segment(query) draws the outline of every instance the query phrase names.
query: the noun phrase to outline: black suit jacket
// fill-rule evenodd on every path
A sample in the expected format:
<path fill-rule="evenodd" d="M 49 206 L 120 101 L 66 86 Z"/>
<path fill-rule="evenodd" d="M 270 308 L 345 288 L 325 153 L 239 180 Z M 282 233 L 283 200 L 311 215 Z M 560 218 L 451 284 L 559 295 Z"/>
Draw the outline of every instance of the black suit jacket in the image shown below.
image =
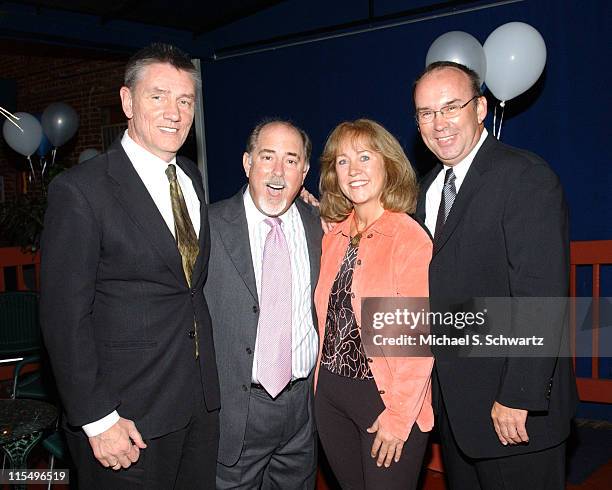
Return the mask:
<path fill-rule="evenodd" d="M 205 295 L 210 307 L 212 317 L 220 380 L 222 405 L 220 419 L 219 461 L 228 467 L 235 464 L 241 453 L 247 421 L 253 361 L 259 314 L 259 304 L 250 246 L 247 221 L 243 198 L 245 188 L 229 199 L 210 205 L 211 251 L 210 280 L 205 284 Z M 321 254 L 322 231 L 318 211 L 298 198 L 295 203 L 303 223 L 309 253 L 311 294 L 312 299 L 318 278 Z M 317 325 L 315 309 L 312 305 L 313 329 Z M 308 382 L 313 382 L 311 373 Z"/>
<path fill-rule="evenodd" d="M 569 243 L 566 205 L 558 178 L 544 161 L 534 154 L 505 145 L 489 135 L 477 153 L 461 187 L 440 236 L 436 239 L 429 271 L 430 295 L 433 308 L 443 310 L 474 297 L 566 297 L 568 292 Z M 458 357 L 451 349 L 435 349 L 437 382 L 434 386 L 434 406 L 443 398 L 457 443 L 468 456 L 477 458 L 504 456 L 534 451 L 558 444 L 566 438 L 577 400 L 575 384 L 570 359 L 566 357 L 528 358 L 513 357 L 479 358 Z M 494 432 L 490 413 L 494 400 L 511 407 L 530 410 L 526 428 L 530 437 L 529 444 L 503 447 Z M 416 215 L 425 222 L 425 193 L 443 166 L 439 165 L 424 178 Z M 559 340 L 566 332 L 561 318 L 555 327 Z"/>
<path fill-rule="evenodd" d="M 192 162 L 178 157 L 177 163 L 191 179 L 201 204 L 200 251 L 193 274 L 193 288 L 188 287 L 175 240 L 118 140 L 109 151 L 56 177 L 50 185 L 41 250 L 41 320 L 45 343 L 49 353 L 69 425 L 78 427 L 97 420 L 116 409 L 121 416 L 133 420 L 144 438 L 163 435 L 186 426 L 193 411 L 195 390 L 202 390 L 207 408 L 211 410 L 219 407 L 218 379 L 209 313 L 202 291 L 207 274 L 210 244 L 207 210 L 199 171 Z M 198 322 L 200 358 L 196 363 L 194 352 L 194 341 L 189 334 L 193 329 L 194 318 Z"/>

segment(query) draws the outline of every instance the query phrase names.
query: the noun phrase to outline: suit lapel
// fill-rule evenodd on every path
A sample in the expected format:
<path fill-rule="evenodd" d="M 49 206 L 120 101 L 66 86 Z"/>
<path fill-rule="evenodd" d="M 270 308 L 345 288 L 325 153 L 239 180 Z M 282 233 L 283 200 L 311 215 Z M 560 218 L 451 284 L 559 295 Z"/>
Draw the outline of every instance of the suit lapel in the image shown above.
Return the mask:
<path fill-rule="evenodd" d="M 434 255 L 442 248 L 452 235 L 457 226 L 465 216 L 465 211 L 473 198 L 484 181 L 482 177 L 483 173 L 490 169 L 493 162 L 488 154 L 497 142 L 490 134 L 485 140 L 476 155 L 467 173 L 451 209 L 446 222 L 443 227 L 440 236 L 434 242 Z"/>
<path fill-rule="evenodd" d="M 227 252 L 235 267 L 255 301 L 259 302 L 258 297 L 248 232 L 248 226 L 244 207 L 243 196 L 245 187 L 229 200 L 228 205 L 224 208 L 221 218 L 224 222 L 223 226 L 218 227 L 218 232 Z"/>
<path fill-rule="evenodd" d="M 173 236 L 166 224 L 157 207 L 121 145 L 118 139 L 108 151 L 108 176 L 117 183 L 115 187 L 115 196 L 126 212 L 147 238 L 142 244 L 143 247 L 152 246 L 180 282 L 185 284 L 185 279 L 180 255 Z"/>

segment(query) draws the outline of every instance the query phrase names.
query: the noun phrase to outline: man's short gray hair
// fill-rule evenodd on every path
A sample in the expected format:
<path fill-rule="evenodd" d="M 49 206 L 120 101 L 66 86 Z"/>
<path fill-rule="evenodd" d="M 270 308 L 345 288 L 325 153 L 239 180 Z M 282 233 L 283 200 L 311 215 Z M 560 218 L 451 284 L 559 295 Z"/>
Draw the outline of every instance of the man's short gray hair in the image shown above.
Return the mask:
<path fill-rule="evenodd" d="M 145 68 L 152 64 L 159 63 L 167 63 L 179 70 L 185 71 L 189 73 L 194 81 L 197 91 L 201 86 L 201 77 L 200 73 L 193 64 L 188 54 L 173 45 L 162 43 L 152 43 L 135 53 L 128 62 L 125 69 L 124 80 L 124 85 L 132 90 L 136 84 L 140 79 Z"/>

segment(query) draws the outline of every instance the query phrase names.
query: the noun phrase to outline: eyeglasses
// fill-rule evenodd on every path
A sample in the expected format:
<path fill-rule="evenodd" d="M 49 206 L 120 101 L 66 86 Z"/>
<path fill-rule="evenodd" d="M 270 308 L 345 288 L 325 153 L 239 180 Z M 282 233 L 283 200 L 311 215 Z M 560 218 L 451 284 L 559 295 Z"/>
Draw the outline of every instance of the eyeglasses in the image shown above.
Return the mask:
<path fill-rule="evenodd" d="M 480 96 L 476 95 L 469 100 L 465 103 L 461 105 L 457 104 L 451 104 L 443 107 L 436 111 L 430 110 L 426 110 L 418 111 L 415 116 L 416 119 L 419 124 L 427 124 L 433 122 L 436 113 L 440 113 L 445 119 L 449 119 L 458 116 L 461 110 L 467 106 L 471 102 Z"/>

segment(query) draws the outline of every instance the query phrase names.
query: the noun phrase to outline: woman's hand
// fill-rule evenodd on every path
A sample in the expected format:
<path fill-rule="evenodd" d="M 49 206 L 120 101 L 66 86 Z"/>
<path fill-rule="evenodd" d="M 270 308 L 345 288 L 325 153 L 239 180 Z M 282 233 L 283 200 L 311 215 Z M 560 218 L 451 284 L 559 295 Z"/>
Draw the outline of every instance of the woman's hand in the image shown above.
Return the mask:
<path fill-rule="evenodd" d="M 401 456 L 404 443 L 403 441 L 384 429 L 379 422 L 379 416 L 375 421 L 367 430 L 368 433 L 377 433 L 372 447 L 371 454 L 372 458 L 376 458 L 378 467 L 382 466 L 389 467 L 392 461 L 398 462 Z"/>

